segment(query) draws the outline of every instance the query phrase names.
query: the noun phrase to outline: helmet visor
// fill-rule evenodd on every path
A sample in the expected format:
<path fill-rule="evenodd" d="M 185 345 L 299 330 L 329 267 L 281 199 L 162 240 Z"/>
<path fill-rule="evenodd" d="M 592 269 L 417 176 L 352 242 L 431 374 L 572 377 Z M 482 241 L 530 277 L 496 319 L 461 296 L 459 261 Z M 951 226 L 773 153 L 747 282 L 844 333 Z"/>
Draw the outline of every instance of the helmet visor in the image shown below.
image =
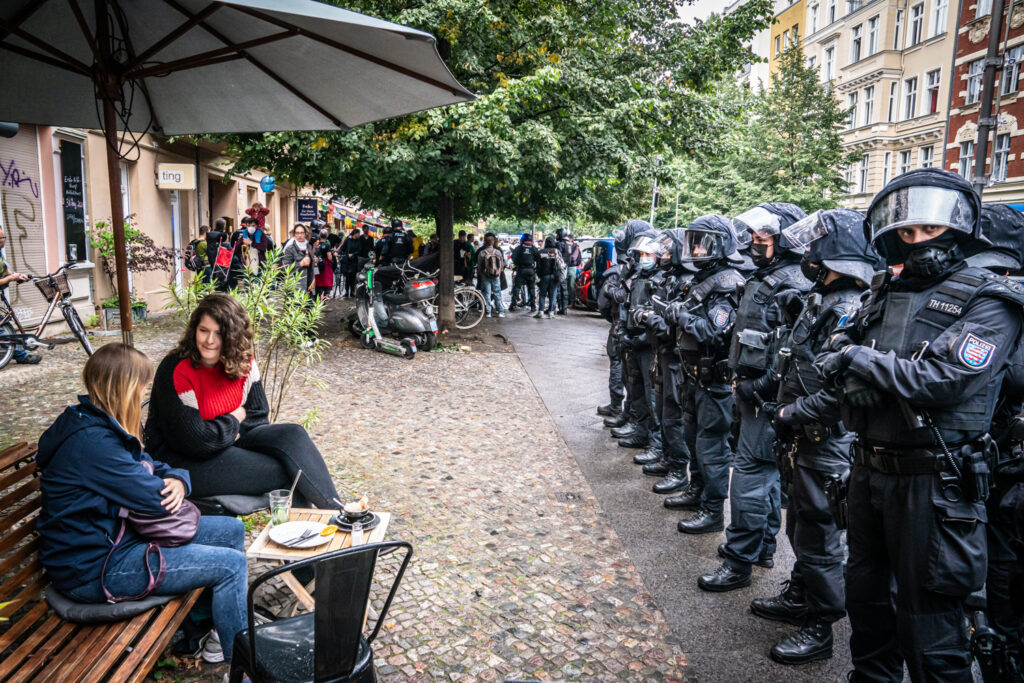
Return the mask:
<path fill-rule="evenodd" d="M 681 261 L 695 262 L 719 259 L 723 257 L 721 243 L 721 235 L 710 231 L 687 229 L 684 233 L 679 245 L 679 257 Z"/>
<path fill-rule="evenodd" d="M 799 253 L 803 253 L 807 251 L 811 243 L 827 234 L 828 229 L 821 219 L 822 211 L 818 210 L 782 230 L 783 246 Z"/>
<path fill-rule="evenodd" d="M 738 233 L 747 231 L 763 238 L 769 238 L 779 234 L 781 230 L 781 217 L 762 207 L 757 206 L 740 214 L 732 219 Z"/>
<path fill-rule="evenodd" d="M 973 207 L 963 192 L 947 188 L 928 186 L 911 186 L 895 190 L 877 202 L 868 215 L 867 222 L 872 242 L 882 235 L 902 227 L 920 225 L 943 226 L 972 235 L 976 217 Z"/>
<path fill-rule="evenodd" d="M 655 255 L 659 255 L 663 249 L 658 239 L 647 236 L 640 236 L 635 238 L 629 248 L 629 252 L 642 253 L 647 253 Z"/>

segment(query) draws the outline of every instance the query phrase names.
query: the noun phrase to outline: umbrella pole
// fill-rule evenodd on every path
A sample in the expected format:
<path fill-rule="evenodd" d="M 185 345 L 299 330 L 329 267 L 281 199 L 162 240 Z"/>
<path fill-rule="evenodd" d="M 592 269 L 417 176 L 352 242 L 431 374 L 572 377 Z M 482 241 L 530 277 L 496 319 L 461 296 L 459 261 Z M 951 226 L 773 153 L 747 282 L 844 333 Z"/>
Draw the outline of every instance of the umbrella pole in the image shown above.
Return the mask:
<path fill-rule="evenodd" d="M 127 256 L 121 187 L 120 159 L 118 154 L 117 121 L 113 102 L 107 97 L 101 98 L 103 107 L 109 187 L 111 206 L 111 219 L 114 243 L 116 278 L 122 338 L 125 344 L 133 346 L 133 330 L 131 310 L 131 296 L 128 279 Z"/>

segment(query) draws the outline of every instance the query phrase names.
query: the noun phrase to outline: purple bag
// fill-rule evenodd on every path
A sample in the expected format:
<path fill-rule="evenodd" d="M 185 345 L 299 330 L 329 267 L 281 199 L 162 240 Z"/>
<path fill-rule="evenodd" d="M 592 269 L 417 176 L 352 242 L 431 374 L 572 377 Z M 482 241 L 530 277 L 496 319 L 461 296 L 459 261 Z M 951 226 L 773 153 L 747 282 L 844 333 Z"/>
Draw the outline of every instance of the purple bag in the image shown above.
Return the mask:
<path fill-rule="evenodd" d="M 121 521 L 119 532 L 110 551 L 105 559 L 101 573 L 101 585 L 108 603 L 138 600 L 147 596 L 160 585 L 165 575 L 165 562 L 159 547 L 174 547 L 184 545 L 192 541 L 197 532 L 200 518 L 200 510 L 191 502 L 185 499 L 176 513 L 160 516 L 146 514 L 132 511 L 125 507 L 119 509 L 117 516 Z M 105 584 L 105 572 L 110 557 L 123 538 L 128 525 L 148 543 L 143 559 L 149 579 L 146 589 L 138 595 L 118 597 L 111 595 Z M 149 566 L 149 557 L 155 551 L 159 561 L 159 568 L 155 577 Z M 140 463 L 153 475 L 154 469 L 152 463 L 144 460 Z"/>

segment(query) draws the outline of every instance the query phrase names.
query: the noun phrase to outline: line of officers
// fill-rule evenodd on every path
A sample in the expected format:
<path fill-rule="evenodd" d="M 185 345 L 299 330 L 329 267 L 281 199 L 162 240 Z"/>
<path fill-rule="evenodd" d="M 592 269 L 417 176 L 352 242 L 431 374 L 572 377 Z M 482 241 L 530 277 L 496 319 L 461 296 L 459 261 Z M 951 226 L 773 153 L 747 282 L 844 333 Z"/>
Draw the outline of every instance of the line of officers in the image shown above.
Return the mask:
<path fill-rule="evenodd" d="M 750 585 L 753 566 L 771 567 L 786 502 L 785 531 L 797 558 L 781 594 L 752 600 L 753 614 L 800 628 L 770 649 L 773 660 L 798 665 L 833 656 L 832 624 L 848 614 L 851 624 L 852 681 L 902 681 L 905 664 L 913 681 L 971 681 L 971 647 L 964 600 L 986 585 L 988 636 L 974 648 L 987 680 L 1020 680 L 1022 578 L 1021 531 L 1024 526 L 1024 418 L 1024 354 L 1021 343 L 1024 289 L 1013 277 L 1024 268 L 1024 216 L 1006 205 L 985 205 L 964 178 L 932 167 L 894 178 L 874 199 L 865 215 L 845 208 L 807 214 L 791 203 L 763 203 L 735 217 L 705 214 L 684 228 L 656 231 L 645 221 L 631 221 L 614 233 L 620 263 L 610 270 L 600 292 L 600 310 L 612 324 L 608 339 L 610 404 L 598 409 L 621 446 L 642 449 L 634 458 L 669 508 L 692 511 L 677 527 L 689 535 L 723 531 L 726 500 L 731 512 L 719 568 L 698 578 L 699 588 L 720 593 Z"/>

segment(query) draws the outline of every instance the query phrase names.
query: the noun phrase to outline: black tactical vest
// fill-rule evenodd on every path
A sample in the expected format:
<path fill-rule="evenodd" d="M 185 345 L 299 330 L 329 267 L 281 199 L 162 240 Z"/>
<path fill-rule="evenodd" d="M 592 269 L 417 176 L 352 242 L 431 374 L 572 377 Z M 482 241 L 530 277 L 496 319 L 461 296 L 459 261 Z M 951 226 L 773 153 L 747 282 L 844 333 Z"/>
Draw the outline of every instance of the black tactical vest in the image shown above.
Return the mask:
<path fill-rule="evenodd" d="M 631 336 L 637 336 L 646 332 L 646 327 L 639 322 L 639 315 L 644 309 L 651 309 L 650 298 L 653 292 L 651 278 L 658 274 L 640 271 L 631 278 L 628 302 L 627 331 Z"/>
<path fill-rule="evenodd" d="M 698 282 L 691 283 L 683 300 L 686 310 L 694 315 L 707 318 L 711 308 L 724 298 L 728 298 L 731 305 L 735 307 L 737 303 L 737 293 L 747 280 L 737 269 L 725 268 Z M 699 354 L 706 356 L 723 356 L 723 349 L 708 349 L 691 335 L 677 327 L 676 334 L 677 346 L 684 355 Z"/>
<path fill-rule="evenodd" d="M 862 344 L 884 353 L 890 351 L 902 359 L 926 359 L 932 342 L 963 315 L 976 296 L 993 296 L 1011 301 L 1019 305 L 1024 304 L 1024 288 L 1008 279 L 979 268 L 966 268 L 954 273 L 941 282 L 923 291 L 891 291 L 885 271 L 878 273 L 872 281 L 872 297 L 856 316 L 852 336 Z M 876 446 L 898 444 L 917 447 L 935 446 L 935 440 L 929 427 L 914 427 L 909 416 L 905 416 L 898 401 L 889 393 L 880 405 L 864 410 L 844 409 L 844 420 L 862 442 Z M 992 382 L 985 385 L 972 395 L 964 395 L 955 406 L 926 408 L 928 416 L 949 443 L 961 443 L 978 437 L 987 431 L 1000 390 L 998 378 L 994 376 Z"/>
<path fill-rule="evenodd" d="M 729 350 L 729 366 L 741 377 L 756 377 L 763 374 L 768 364 L 768 344 L 763 344 L 759 347 L 760 333 L 768 331 L 764 316 L 765 310 L 777 294 L 785 289 L 794 288 L 806 293 L 812 284 L 802 275 L 799 264 L 786 264 L 764 274 L 756 273 L 746 284 L 738 309 Z"/>
<path fill-rule="evenodd" d="M 853 287 L 826 293 L 820 298 L 810 293 L 804 309 L 798 317 L 784 340 L 778 367 L 782 370 L 783 376 L 779 391 L 778 400 L 782 403 L 792 403 L 796 398 L 809 396 L 824 388 L 820 375 L 812 363 L 820 350 L 822 342 L 830 332 L 853 316 L 860 306 L 861 292 Z"/>

